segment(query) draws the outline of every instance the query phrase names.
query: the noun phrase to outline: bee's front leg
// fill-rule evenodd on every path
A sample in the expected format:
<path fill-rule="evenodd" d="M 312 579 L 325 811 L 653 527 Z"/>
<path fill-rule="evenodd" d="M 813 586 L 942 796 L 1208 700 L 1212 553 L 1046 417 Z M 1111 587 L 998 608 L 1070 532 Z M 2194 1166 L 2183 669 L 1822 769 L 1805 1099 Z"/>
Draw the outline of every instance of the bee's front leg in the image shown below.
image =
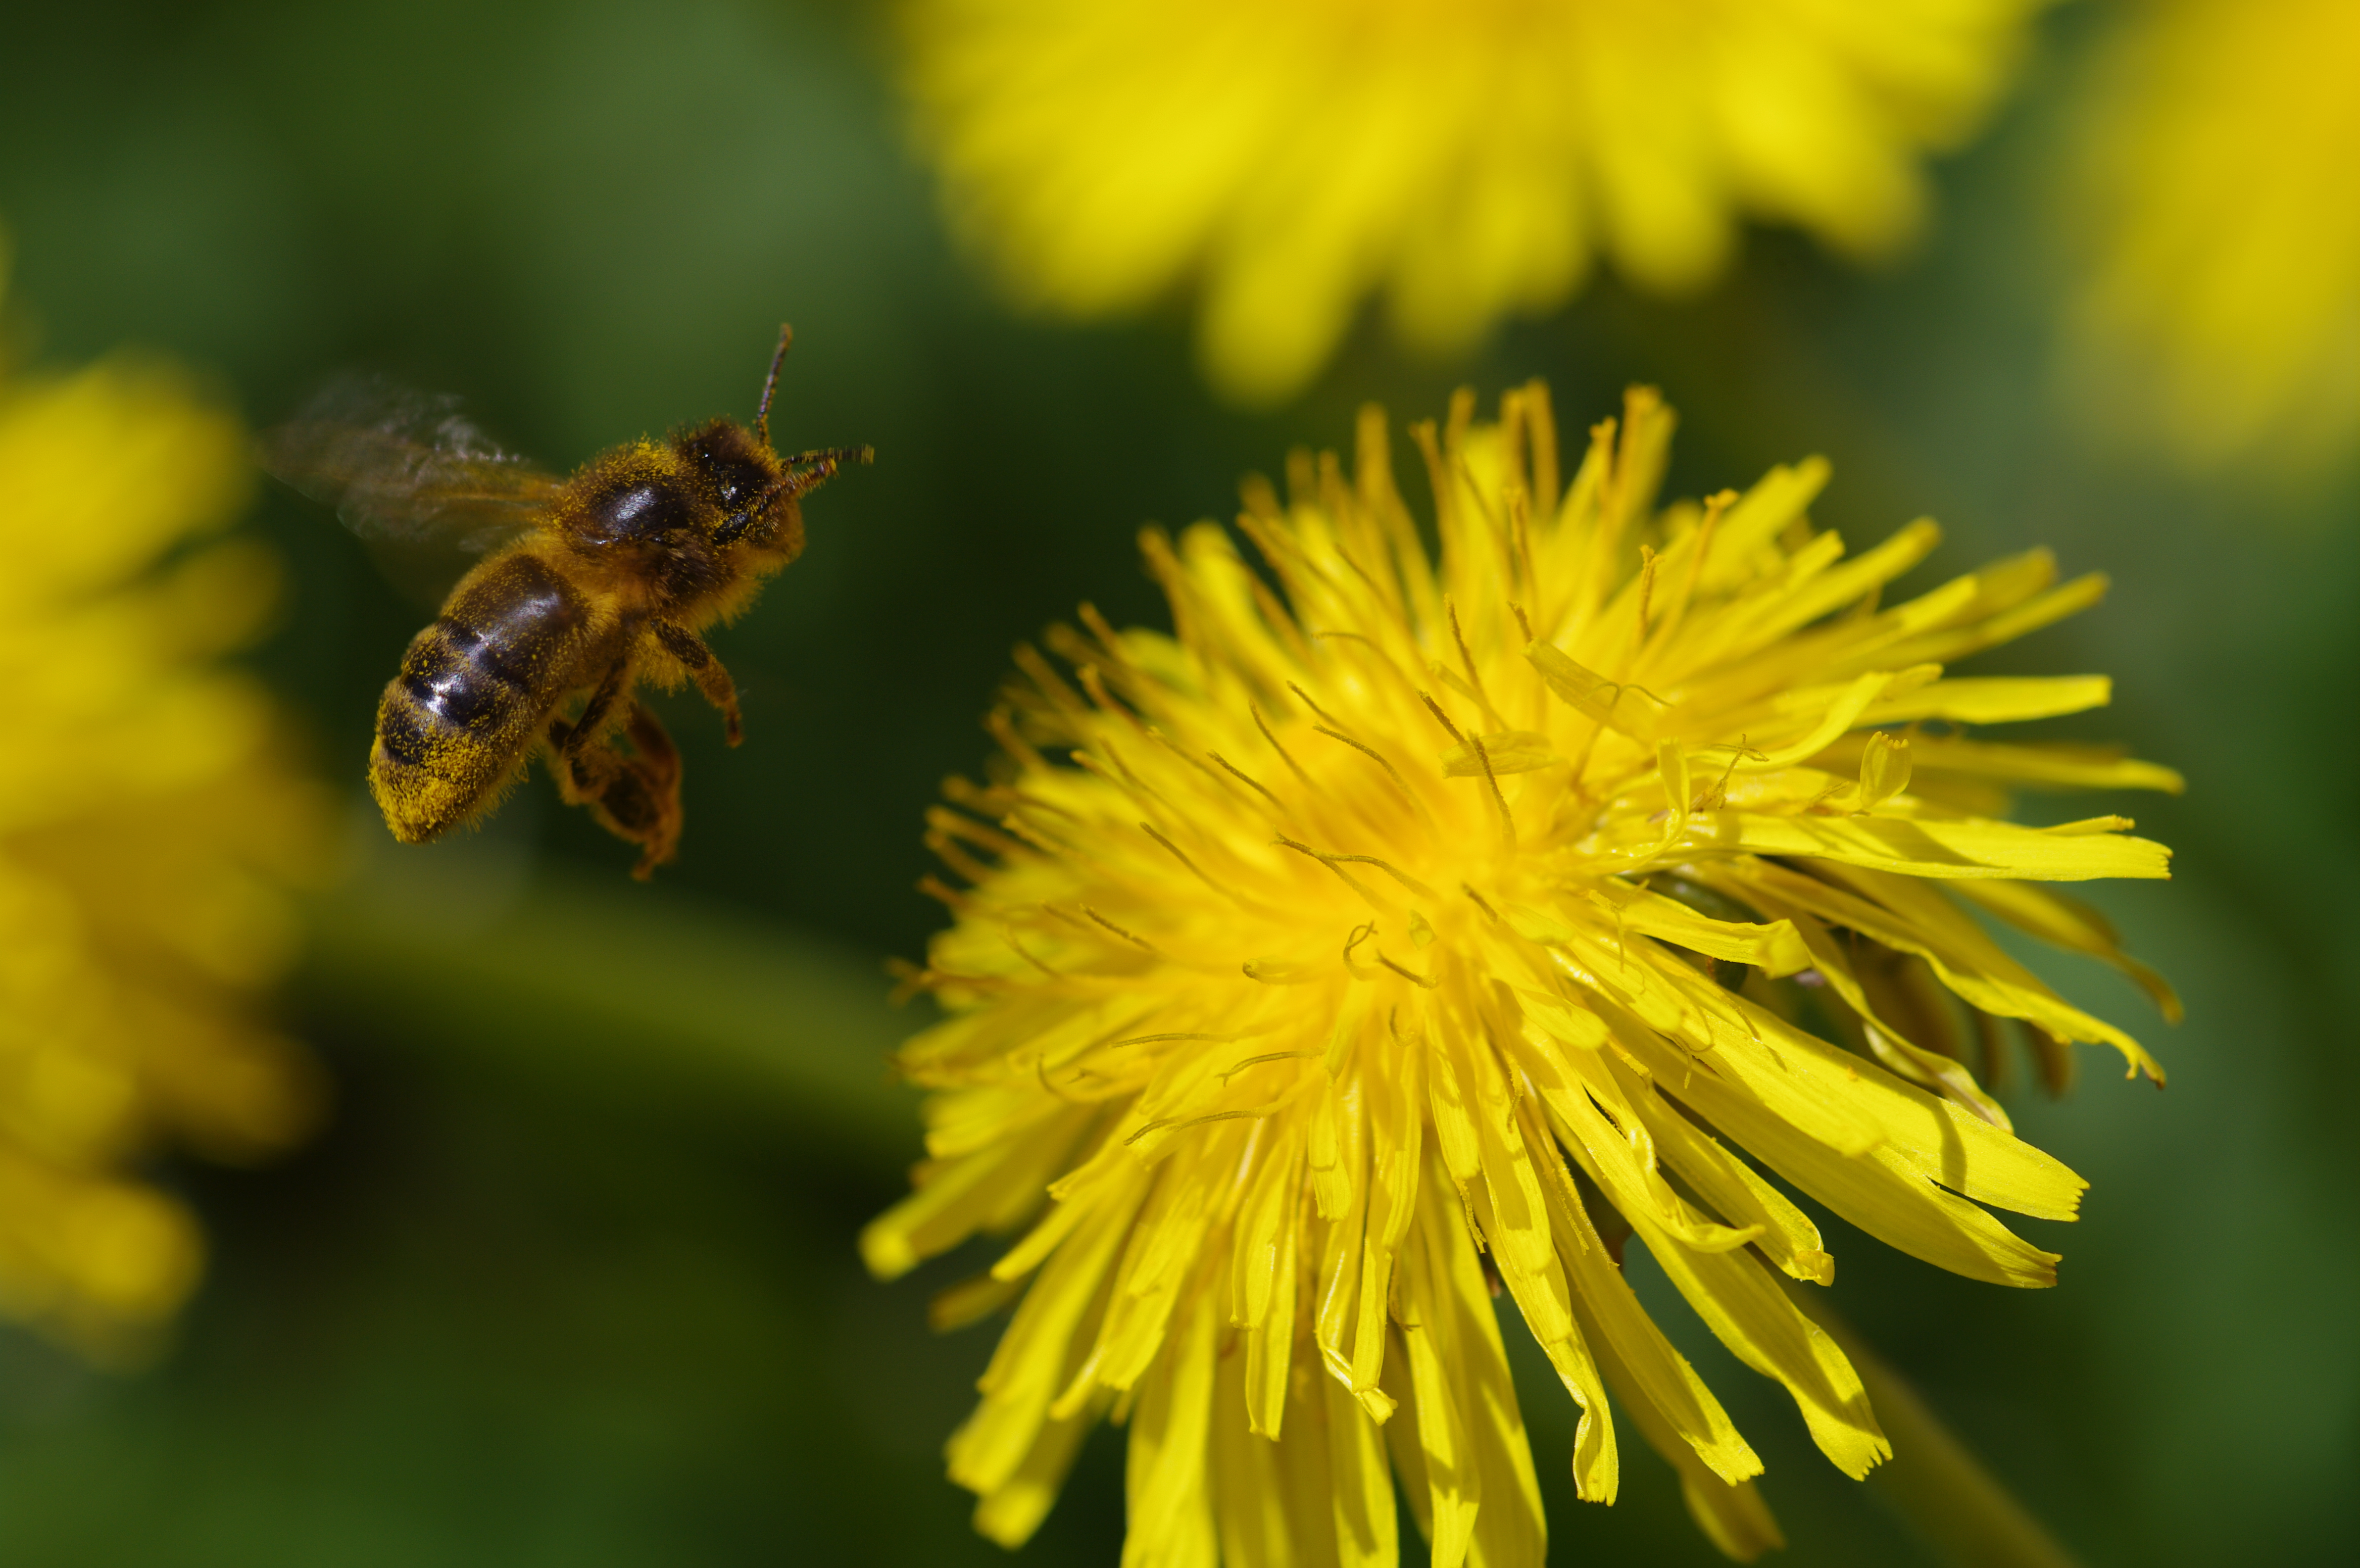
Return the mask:
<path fill-rule="evenodd" d="M 873 448 L 865 445 L 855 447 L 823 448 L 796 453 L 781 460 L 788 471 L 784 494 L 789 499 L 795 499 L 817 488 L 847 465 L 867 465 L 873 461 Z"/>
<path fill-rule="evenodd" d="M 732 677 L 698 635 L 674 624 L 659 620 L 651 626 L 657 641 L 688 671 L 704 697 L 724 716 L 727 744 L 735 748 L 742 741 L 742 718 Z"/>

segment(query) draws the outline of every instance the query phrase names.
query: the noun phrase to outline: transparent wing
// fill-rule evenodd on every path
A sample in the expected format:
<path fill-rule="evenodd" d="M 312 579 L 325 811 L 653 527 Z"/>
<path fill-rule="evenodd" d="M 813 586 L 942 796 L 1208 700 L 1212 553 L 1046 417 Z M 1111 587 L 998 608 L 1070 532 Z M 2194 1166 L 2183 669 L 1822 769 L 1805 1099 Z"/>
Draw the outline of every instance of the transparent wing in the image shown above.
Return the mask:
<path fill-rule="evenodd" d="M 263 433 L 258 455 L 264 468 L 305 495 L 333 507 L 344 524 L 363 537 L 409 541 L 448 539 L 469 550 L 487 549 L 535 525 L 563 482 L 492 442 L 461 411 L 455 396 L 424 394 L 375 376 L 345 376 L 325 385 L 287 422 Z"/>

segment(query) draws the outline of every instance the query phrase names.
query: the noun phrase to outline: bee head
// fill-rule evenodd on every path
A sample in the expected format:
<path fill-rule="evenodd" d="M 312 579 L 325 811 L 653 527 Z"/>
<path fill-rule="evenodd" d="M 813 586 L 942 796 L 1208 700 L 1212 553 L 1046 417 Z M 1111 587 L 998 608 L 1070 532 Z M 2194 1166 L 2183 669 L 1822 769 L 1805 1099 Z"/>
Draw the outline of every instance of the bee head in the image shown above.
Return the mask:
<path fill-rule="evenodd" d="M 782 326 L 752 428 L 724 417 L 674 434 L 670 441 L 686 483 L 696 487 L 720 520 L 712 531 L 713 543 L 727 546 L 747 540 L 759 549 L 791 558 L 803 548 L 803 529 L 797 500 L 849 463 L 869 463 L 873 455 L 868 447 L 814 450 L 781 460 L 770 443 L 769 415 L 781 366 L 792 339 L 792 330 Z"/>
<path fill-rule="evenodd" d="M 759 444 L 744 426 L 728 419 L 718 419 L 674 436 L 672 442 L 687 480 L 704 489 L 706 499 L 728 515 L 758 502 L 763 492 L 776 483 L 781 472 L 777 459 Z"/>
<path fill-rule="evenodd" d="M 717 517 L 714 542 L 727 545 L 747 538 L 761 539 L 782 510 L 781 503 L 792 499 L 790 488 L 781 483 L 786 476 L 777 457 L 743 425 L 729 419 L 717 419 L 673 436 L 671 444 L 680 461 L 683 481 L 695 488 Z"/>

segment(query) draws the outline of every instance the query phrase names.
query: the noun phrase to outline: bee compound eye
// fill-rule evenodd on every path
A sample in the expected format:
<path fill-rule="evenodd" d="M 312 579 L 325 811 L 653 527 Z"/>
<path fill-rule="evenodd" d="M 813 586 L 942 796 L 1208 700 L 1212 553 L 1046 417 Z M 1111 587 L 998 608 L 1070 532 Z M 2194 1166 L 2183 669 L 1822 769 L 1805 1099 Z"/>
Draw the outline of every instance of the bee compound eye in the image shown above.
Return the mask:
<path fill-rule="evenodd" d="M 692 521 L 692 509 L 687 499 L 673 482 L 661 477 L 626 482 L 599 493 L 590 504 L 586 532 L 599 543 L 620 543 L 648 539 L 684 530 Z"/>
<path fill-rule="evenodd" d="M 726 506 L 735 507 L 751 499 L 768 485 L 770 477 L 757 463 L 726 457 L 716 459 L 711 470 L 719 497 Z"/>
<path fill-rule="evenodd" d="M 719 421 L 675 438 L 675 448 L 707 499 L 727 512 L 734 511 L 759 495 L 776 477 L 764 451 L 744 428 Z"/>
<path fill-rule="evenodd" d="M 694 449 L 694 454 L 713 495 L 725 509 L 733 509 L 759 494 L 769 483 L 770 476 L 759 462 L 742 455 L 706 444 Z"/>

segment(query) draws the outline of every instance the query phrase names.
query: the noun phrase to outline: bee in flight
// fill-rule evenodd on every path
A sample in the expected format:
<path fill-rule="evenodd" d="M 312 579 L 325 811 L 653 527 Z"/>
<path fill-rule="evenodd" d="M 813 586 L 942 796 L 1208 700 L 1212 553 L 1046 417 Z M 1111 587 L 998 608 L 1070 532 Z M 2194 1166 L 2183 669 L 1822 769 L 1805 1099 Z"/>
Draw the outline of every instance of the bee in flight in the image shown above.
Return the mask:
<path fill-rule="evenodd" d="M 544 748 L 563 796 L 642 851 L 633 874 L 643 880 L 673 858 L 682 826 L 679 754 L 659 720 L 634 695 L 642 678 L 670 690 L 689 680 L 723 716 L 730 746 L 743 735 L 735 684 L 699 634 L 744 609 L 763 582 L 803 550 L 801 499 L 847 465 L 871 461 L 866 445 L 779 455 L 770 446 L 768 414 L 792 331 L 782 327 L 751 430 L 728 417 L 612 448 L 562 480 L 489 444 L 448 398 L 428 398 L 369 379 L 333 383 L 292 421 L 264 437 L 263 466 L 306 495 L 334 505 L 346 525 L 367 537 L 450 537 L 491 553 L 458 582 L 435 621 L 415 636 L 380 701 L 369 768 L 370 790 L 399 841 L 422 843 L 484 815 Z"/>

